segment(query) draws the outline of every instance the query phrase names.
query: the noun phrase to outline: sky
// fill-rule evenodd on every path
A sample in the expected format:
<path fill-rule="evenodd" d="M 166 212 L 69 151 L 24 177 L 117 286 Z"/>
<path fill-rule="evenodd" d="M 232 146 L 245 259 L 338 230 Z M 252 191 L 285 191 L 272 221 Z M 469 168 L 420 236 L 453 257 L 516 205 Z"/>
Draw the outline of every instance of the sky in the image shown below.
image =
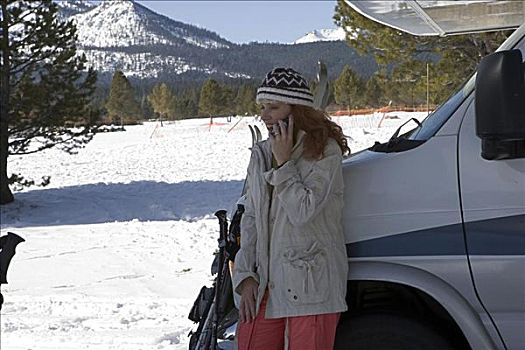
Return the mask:
<path fill-rule="evenodd" d="M 137 2 L 158 13 L 184 23 L 196 25 L 215 32 L 224 38 L 234 43 L 267 42 L 291 43 L 315 29 L 337 28 L 332 19 L 336 4 L 336 0 L 312 1 L 156 1 L 138 0 Z"/>

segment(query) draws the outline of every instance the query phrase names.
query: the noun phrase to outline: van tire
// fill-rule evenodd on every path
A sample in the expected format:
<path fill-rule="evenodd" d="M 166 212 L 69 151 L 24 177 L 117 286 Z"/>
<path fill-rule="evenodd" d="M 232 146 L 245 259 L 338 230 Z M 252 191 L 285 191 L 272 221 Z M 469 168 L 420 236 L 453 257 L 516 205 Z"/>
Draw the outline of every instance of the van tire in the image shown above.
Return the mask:
<path fill-rule="evenodd" d="M 428 350 L 451 350 L 455 349 L 449 343 L 446 338 L 430 327 L 416 320 L 402 316 L 387 314 L 368 314 L 347 319 L 339 324 L 337 331 L 334 350 L 419 350 L 423 349 Z"/>

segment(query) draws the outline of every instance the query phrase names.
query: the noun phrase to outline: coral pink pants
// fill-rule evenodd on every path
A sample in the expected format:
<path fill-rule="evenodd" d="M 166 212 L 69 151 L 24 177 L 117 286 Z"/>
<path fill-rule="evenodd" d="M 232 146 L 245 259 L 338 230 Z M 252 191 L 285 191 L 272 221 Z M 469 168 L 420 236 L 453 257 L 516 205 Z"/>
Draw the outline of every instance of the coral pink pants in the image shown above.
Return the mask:
<path fill-rule="evenodd" d="M 264 315 L 266 309 L 267 293 L 261 303 L 259 311 L 254 321 L 247 323 L 238 323 L 237 334 L 238 350 L 284 350 L 284 344 L 286 326 L 288 323 L 288 350 L 332 350 L 334 344 L 336 329 L 340 314 L 336 313 L 271 319 L 265 319 Z"/>

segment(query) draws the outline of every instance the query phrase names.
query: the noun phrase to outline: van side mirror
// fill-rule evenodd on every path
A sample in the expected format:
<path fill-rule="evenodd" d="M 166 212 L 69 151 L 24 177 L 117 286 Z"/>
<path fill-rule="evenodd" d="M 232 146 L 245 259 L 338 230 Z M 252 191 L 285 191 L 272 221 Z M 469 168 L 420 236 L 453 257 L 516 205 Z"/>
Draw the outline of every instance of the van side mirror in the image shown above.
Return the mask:
<path fill-rule="evenodd" d="M 475 110 L 476 114 L 476 135 L 482 139 L 482 150 L 481 154 L 484 159 L 493 160 L 519 158 L 525 157 L 525 83 L 524 64 L 522 60 L 521 50 L 508 50 L 494 53 L 483 58 L 478 67 L 476 82 Z"/>

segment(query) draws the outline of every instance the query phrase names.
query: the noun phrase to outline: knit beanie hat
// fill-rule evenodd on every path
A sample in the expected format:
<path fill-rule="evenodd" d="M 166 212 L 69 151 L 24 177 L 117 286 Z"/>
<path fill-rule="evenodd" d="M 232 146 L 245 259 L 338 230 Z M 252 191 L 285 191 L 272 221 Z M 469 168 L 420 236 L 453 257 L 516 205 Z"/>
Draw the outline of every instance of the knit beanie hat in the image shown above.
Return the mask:
<path fill-rule="evenodd" d="M 282 102 L 287 104 L 302 105 L 310 107 L 314 107 L 313 100 L 313 96 L 310 91 L 308 83 L 305 78 L 301 76 L 298 72 L 290 68 L 275 68 L 268 73 L 257 91 L 256 100 L 257 103 L 261 103 L 265 101 L 275 101 Z"/>

